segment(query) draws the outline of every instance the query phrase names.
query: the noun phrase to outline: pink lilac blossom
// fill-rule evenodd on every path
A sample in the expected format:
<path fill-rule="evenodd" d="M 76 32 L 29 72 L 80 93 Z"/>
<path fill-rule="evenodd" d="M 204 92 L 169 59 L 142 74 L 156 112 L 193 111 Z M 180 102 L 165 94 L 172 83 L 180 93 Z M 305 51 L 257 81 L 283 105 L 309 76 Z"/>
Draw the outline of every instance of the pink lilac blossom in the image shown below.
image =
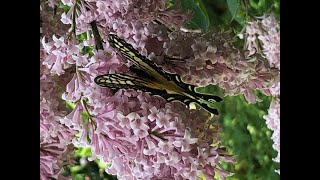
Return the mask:
<path fill-rule="evenodd" d="M 269 95 L 271 86 L 278 76 L 276 69 L 268 66 L 264 59 L 258 55 L 247 56 L 232 46 L 228 41 L 227 33 L 213 33 L 204 35 L 176 32 L 167 34 L 167 22 L 174 22 L 173 26 L 177 29 L 187 19 L 183 15 L 169 9 L 163 9 L 161 1 L 148 1 L 149 4 L 143 1 L 102 1 L 88 0 L 79 2 L 79 9 L 73 9 L 77 4 L 67 1 L 61 2 L 71 7 L 68 13 L 61 13 L 61 21 L 68 25 L 73 23 L 73 15 L 75 15 L 76 35 L 87 31 L 87 39 L 82 43 L 78 43 L 71 39 L 67 39 L 67 35 L 54 35 L 43 39 L 42 44 L 47 55 L 43 63 L 50 76 L 57 75 L 61 77 L 72 71 L 67 76 L 70 80 L 63 86 L 65 90 L 62 99 L 77 103 L 75 109 L 65 117 L 55 119 L 60 121 L 61 127 L 70 129 L 69 135 L 77 131 L 81 134 L 80 138 L 72 138 L 73 145 L 92 147 L 93 157 L 113 164 L 105 170 L 123 179 L 144 178 L 154 179 L 157 177 L 175 179 L 193 179 L 202 174 L 211 180 L 217 172 L 223 178 L 231 174 L 220 169 L 219 161 L 233 162 L 233 158 L 227 155 L 223 149 L 210 144 L 218 141 L 219 125 L 207 120 L 209 115 L 201 111 L 191 110 L 180 103 L 167 103 L 160 97 L 151 96 L 147 93 L 120 90 L 116 94 L 109 89 L 103 89 L 94 84 L 93 79 L 97 74 L 114 73 L 128 73 L 127 61 L 118 56 L 106 41 L 106 37 L 109 32 L 114 32 L 131 44 L 143 54 L 148 56 L 168 71 L 179 73 L 186 82 L 200 86 L 211 84 L 216 84 L 223 88 L 228 95 L 244 94 L 249 102 L 253 102 L 257 100 L 252 91 L 257 88 Z M 100 35 L 105 41 L 103 50 L 93 51 L 94 56 L 83 55 L 80 50 L 85 46 L 90 46 L 94 45 L 94 40 L 90 34 L 91 28 L 90 24 L 94 19 L 97 24 Z M 134 8 L 140 3 L 146 4 L 142 12 L 155 12 L 159 15 L 151 14 L 143 16 Z M 166 26 L 147 22 L 153 19 L 162 20 Z M 90 113 L 83 125 L 81 113 Z M 180 59 L 169 59 L 167 57 L 177 57 Z M 172 69 L 172 63 L 177 66 Z M 89 142 L 87 136 L 91 137 Z"/>
<path fill-rule="evenodd" d="M 78 20 L 82 14 L 91 14 L 90 19 L 101 19 L 96 21 L 99 27 L 103 27 L 102 32 L 103 37 L 106 35 L 104 30 L 116 32 L 119 36 L 124 38 L 144 55 L 150 54 L 151 55 L 160 56 L 160 63 L 167 60 L 162 54 L 170 56 L 180 53 L 179 58 L 187 58 L 187 62 L 181 63 L 170 69 L 178 73 L 183 76 L 183 79 L 189 83 L 204 86 L 210 84 L 216 84 L 224 89 L 227 95 L 245 94 L 246 99 L 250 102 L 260 101 L 254 94 L 253 90 L 258 89 L 262 90 L 265 94 L 270 95 L 270 87 L 278 77 L 278 73 L 268 66 L 258 54 L 253 57 L 246 57 L 245 54 L 240 52 L 228 43 L 228 38 L 224 37 L 227 33 L 218 33 L 203 37 L 198 37 L 190 33 L 187 35 L 181 35 L 181 33 L 170 34 L 170 43 L 166 29 L 163 26 L 152 23 L 144 23 L 136 17 L 131 21 L 122 19 L 127 16 L 133 16 L 137 15 L 134 10 L 140 2 L 121 2 L 121 3 L 110 1 L 90 1 L 81 3 L 80 10 L 76 11 L 78 14 L 76 19 L 77 29 L 82 32 L 87 31 L 89 23 Z M 162 5 L 151 5 L 154 1 L 147 4 L 155 9 L 161 9 Z M 71 23 L 73 5 L 67 15 Z M 159 63 L 159 59 L 154 61 Z"/>
<path fill-rule="evenodd" d="M 189 13 L 183 12 L 177 3 L 173 6 L 171 8 L 167 8 L 166 1 L 159 1 L 153 0 L 149 1 L 141 0 L 137 2 L 132 6 L 129 6 L 126 13 L 124 14 L 124 18 L 127 19 L 137 19 L 144 22 L 150 22 L 154 20 L 158 20 L 168 28 L 172 27 L 176 30 L 180 30 L 183 26 L 183 25 L 187 20 L 192 18 L 191 17 Z"/>
<path fill-rule="evenodd" d="M 174 32 L 170 34 L 169 33 L 170 41 L 164 43 L 164 52 L 165 56 L 162 55 L 158 56 L 154 53 L 150 53 L 149 57 L 162 66 L 166 70 L 174 73 L 178 73 L 185 82 L 199 86 L 205 86 L 211 84 L 217 85 L 224 90 L 226 96 L 243 94 L 249 103 L 260 101 L 254 93 L 254 90 L 260 90 L 267 95 L 270 95 L 270 88 L 279 77 L 279 71 L 272 67 L 270 67 L 268 62 L 263 57 L 258 54 L 256 54 L 249 56 L 235 48 L 230 42 L 230 38 L 226 32 L 203 34 Z"/>
<path fill-rule="evenodd" d="M 268 114 L 263 117 L 266 121 L 267 127 L 273 131 L 272 137 L 273 143 L 274 141 L 273 147 L 278 153 L 277 157 L 273 159 L 275 162 L 279 162 L 280 164 L 280 98 L 275 98 L 271 103 L 270 107 L 268 111 Z M 280 175 L 280 170 L 278 170 L 277 171 Z"/>
<path fill-rule="evenodd" d="M 210 145 L 218 140 L 218 132 L 219 128 L 217 124 L 210 126 L 204 122 L 209 116 L 200 111 L 190 110 L 181 103 L 166 103 L 162 98 L 151 96 L 147 93 L 120 90 L 115 95 L 108 89 L 102 89 L 93 83 L 93 78 L 99 74 L 128 72 L 126 61 L 114 53 L 105 53 L 111 50 L 107 42 L 104 46 L 105 50 L 94 51 L 92 58 L 84 57 L 82 63 L 76 64 L 78 69 L 67 86 L 62 98 L 69 101 L 76 102 L 76 106 L 72 112 L 60 120 L 62 124 L 75 131 L 80 132 L 80 138 L 72 140 L 74 145 L 82 147 L 91 147 L 93 154 L 92 160 L 96 157 L 105 162 L 111 162 L 112 166 L 106 169 L 108 173 L 117 174 L 118 178 L 122 179 L 143 178 L 141 177 L 152 178 L 156 177 L 185 179 L 194 178 L 201 174 L 211 178 L 217 173 L 224 178 L 231 174 L 221 170 L 218 161 L 233 162 L 233 158 L 229 156 L 219 147 Z M 48 53 L 60 48 L 68 49 L 64 40 L 55 37 L 52 42 L 42 42 Z M 145 25 L 138 22 L 132 28 L 134 33 L 141 32 L 144 27 L 151 29 L 156 26 Z M 89 117 L 82 126 L 81 112 L 90 113 Z M 200 157 L 202 162 L 195 165 L 191 165 Z M 64 62 L 68 62 L 69 58 L 78 59 L 67 55 Z M 137 37 L 132 36 L 133 40 L 142 40 Z M 90 142 L 86 139 L 89 134 Z M 204 156 L 200 153 L 207 154 Z"/>
<path fill-rule="evenodd" d="M 200 86 L 205 86 L 209 84 L 216 84 L 225 90 L 226 95 L 233 95 L 244 94 L 248 102 L 255 102 L 260 100 L 254 95 L 253 90 L 259 89 L 267 95 L 274 93 L 273 87 L 277 84 L 279 77 L 279 73 L 275 68 L 271 67 L 260 54 L 249 56 L 233 47 L 229 42 L 230 38 L 226 37 L 227 33 L 219 33 L 211 34 L 201 37 L 191 33 L 183 34 L 180 32 L 175 32 L 170 34 L 162 33 L 165 36 L 161 38 L 162 42 L 159 42 L 160 39 L 150 38 L 149 32 L 144 36 L 139 35 L 139 39 L 134 37 L 138 34 L 130 35 L 137 32 L 137 26 L 123 25 L 126 21 L 119 20 L 121 26 L 113 26 L 113 30 L 121 37 L 125 38 L 129 43 L 133 44 L 135 48 L 139 49 L 142 54 L 147 55 L 155 62 L 169 71 L 180 74 L 186 82 Z M 164 26 L 159 26 L 152 23 L 145 25 L 152 30 L 141 29 L 142 23 L 138 27 L 143 32 L 154 31 L 155 27 L 162 28 Z M 166 57 L 178 57 L 179 60 L 173 60 Z M 165 29 L 155 32 L 167 32 Z"/>
<path fill-rule="evenodd" d="M 280 70 L 280 27 L 278 22 L 274 16 L 275 15 L 268 15 L 270 16 L 263 17 L 262 20 L 252 21 L 254 22 L 249 22 L 247 26 L 246 27 L 246 33 L 247 39 L 246 46 L 248 50 L 249 50 L 251 54 L 255 53 L 258 50 L 262 50 L 262 52 L 266 58 L 269 62 L 271 66 L 275 67 Z M 259 42 L 261 45 L 261 47 L 258 46 Z"/>
<path fill-rule="evenodd" d="M 139 46 L 142 51 L 146 51 L 143 48 L 146 43 L 147 36 L 154 36 L 151 42 L 158 42 L 154 39 L 164 39 L 166 30 L 163 27 L 157 30 L 156 25 L 146 25 L 137 20 L 127 21 L 122 21 L 125 15 L 129 15 L 129 9 L 140 4 L 149 4 L 148 8 L 155 7 L 154 10 L 159 9 L 156 0 L 151 3 L 142 3 L 145 1 L 140 1 L 134 3 L 130 1 L 126 2 L 110 1 L 82 1 L 77 4 L 73 3 L 69 3 L 69 1 L 62 1 L 63 4 L 70 6 L 70 10 L 68 12 L 61 15 L 61 21 L 66 24 L 71 24 L 73 16 L 76 16 L 75 20 L 76 26 L 76 33 L 78 34 L 83 32 L 87 32 L 91 28 L 89 24 L 94 18 L 98 26 L 104 28 L 100 33 L 104 37 L 106 29 L 114 28 L 112 30 L 121 33 L 124 29 L 123 35 L 130 35 L 133 45 Z M 46 51 L 50 56 L 46 59 L 44 63 L 51 71 L 51 73 L 59 75 L 63 74 L 65 69 L 71 67 L 75 60 L 80 70 L 96 74 L 98 72 L 93 68 L 98 68 L 99 64 L 95 63 L 94 57 L 90 63 L 84 62 L 88 57 L 82 56 L 79 53 L 83 45 L 74 45 L 75 42 L 66 41 L 66 36 L 57 37 L 53 36 L 53 41 L 46 42 L 44 38 L 42 43 Z M 67 86 L 67 90 L 63 97 L 65 100 L 74 100 L 80 97 L 80 93 L 76 93 L 81 87 L 83 91 L 82 76 L 81 78 L 78 72 Z M 118 58 L 112 58 L 110 59 L 103 59 L 107 62 L 101 62 L 101 69 L 105 68 L 104 73 L 116 73 L 118 68 L 125 69 L 124 65 L 120 63 L 113 63 Z M 92 37 L 87 34 L 88 41 L 92 40 Z M 106 42 L 104 49 L 110 50 Z M 75 5 L 79 5 L 79 8 L 74 11 Z M 113 62 L 112 66 L 108 66 L 109 63 Z M 92 41 L 86 45 L 93 44 Z M 101 53 L 104 52 L 98 52 L 102 58 Z M 117 57 L 114 53 L 112 57 Z M 91 66 L 92 62 L 95 65 Z M 104 27 L 108 25 L 111 27 Z"/>
<path fill-rule="evenodd" d="M 168 40 L 167 31 L 167 27 L 174 27 L 178 30 L 190 16 L 186 15 L 176 6 L 169 9 L 165 7 L 165 1 L 144 0 L 132 1 L 109 1 L 91 0 L 89 1 L 82 1 L 78 3 L 81 6 L 76 11 L 75 19 L 76 29 L 76 33 L 79 34 L 84 32 L 88 32 L 91 28 L 89 23 L 95 20 L 102 38 L 105 39 L 109 32 L 114 32 L 120 37 L 124 38 L 144 55 L 146 55 L 151 52 L 154 52 L 158 54 L 162 52 L 163 50 L 162 46 L 155 46 L 159 49 L 153 48 L 153 44 L 162 44 Z M 72 19 L 74 15 L 74 10 L 75 4 L 71 4 L 69 12 L 61 14 L 61 21 L 66 24 L 72 24 Z M 164 23 L 161 25 L 156 24 L 152 21 L 157 19 Z"/>
<path fill-rule="evenodd" d="M 180 179 L 194 179 L 201 174 L 205 175 L 212 180 L 216 172 L 224 178 L 230 174 L 221 170 L 219 166 L 219 161 L 233 162 L 233 158 L 227 155 L 225 151 L 217 146 L 209 146 L 218 140 L 219 125 L 211 123 L 212 119 L 208 113 L 189 109 L 181 103 L 167 103 L 161 97 L 151 96 L 147 93 L 128 90 L 119 90 L 113 96 L 101 90 L 106 90 L 97 86 L 86 90 L 90 92 L 83 96 L 88 98 L 92 95 L 96 96 L 100 93 L 99 99 L 102 99 L 99 103 L 93 101 L 86 104 L 78 104 L 74 111 L 63 120 L 66 122 L 71 122 L 76 131 L 80 126 L 81 136 L 73 142 L 76 146 L 91 147 L 93 155 L 91 159 L 97 158 L 105 162 L 111 162 L 112 165 L 105 170 L 109 173 L 117 175 L 118 179 L 140 179 L 144 178 L 151 179 L 159 178 Z M 86 105 L 90 108 L 92 112 L 98 112 L 92 117 L 92 121 L 88 119 L 82 127 L 79 115 Z M 126 112 L 123 111 L 123 105 L 130 110 Z M 90 141 L 86 138 L 89 134 Z M 210 123 L 212 127 L 209 128 Z"/>
<path fill-rule="evenodd" d="M 277 82 L 276 81 L 270 89 L 269 89 L 272 96 L 276 97 L 280 97 L 280 81 Z"/>
<path fill-rule="evenodd" d="M 224 178 L 230 174 L 221 170 L 218 161 L 233 162 L 233 159 L 227 155 L 219 148 L 210 146 L 218 136 L 217 132 L 218 127 L 211 129 L 206 129 L 207 135 L 200 134 L 203 139 L 193 138 L 200 136 L 199 130 L 205 128 L 203 123 L 198 123 L 206 118 L 196 113 L 190 114 L 181 114 L 183 109 L 188 113 L 193 112 L 180 103 L 176 105 L 165 104 L 165 100 L 159 100 L 146 93 L 137 93 L 133 91 L 119 91 L 117 95 L 112 96 L 108 90 L 97 87 L 92 80 L 96 74 L 115 72 L 124 72 L 128 70 L 122 61 L 113 58 L 117 56 L 106 58 L 101 51 L 97 51 L 93 57 L 78 64 L 78 71 L 73 76 L 71 80 L 66 86 L 66 92 L 62 95 L 63 99 L 75 102 L 81 99 L 88 99 L 88 106 L 93 108 L 90 113 L 95 116 L 89 124 L 89 119 L 83 126 L 81 114 L 84 110 L 86 105 L 82 104 L 78 104 L 74 110 L 64 118 L 60 118 L 60 123 L 65 126 L 76 132 L 80 132 L 81 135 L 79 139 L 73 139 L 73 143 L 77 146 L 90 146 L 94 154 L 92 158 L 96 157 L 103 161 L 112 163 L 111 167 L 106 170 L 109 173 L 117 174 L 118 178 L 122 179 L 139 178 L 145 177 L 150 178 L 158 177 L 187 179 L 196 177 L 201 174 L 212 178 L 217 173 Z M 64 45 L 64 41 L 53 36 L 53 45 L 58 48 Z M 196 153 L 209 152 L 207 156 L 202 160 L 203 164 L 192 165 L 202 155 Z M 163 153 L 156 153 L 159 149 L 159 142 L 165 143 Z M 91 136 L 91 143 L 87 143 L 87 135 Z M 190 120 L 197 122 L 192 125 L 187 125 Z M 124 131 L 119 127 L 123 123 L 122 127 L 128 127 Z M 161 111 L 160 106 L 166 106 L 166 109 Z M 197 147 L 196 141 L 201 144 L 201 148 Z M 188 131 L 187 127 L 194 127 L 194 129 Z M 196 132 L 192 138 L 191 132 Z M 45 48 L 49 44 L 43 43 Z M 88 74 L 90 71 L 96 73 Z M 172 149 L 166 147 L 171 145 Z M 110 67 L 120 67 L 115 69 Z M 193 118 L 189 120 L 185 117 Z M 170 112 L 176 109 L 176 112 Z M 117 122 L 119 117 L 120 123 Z M 149 120 L 149 115 L 152 120 Z M 166 143 L 166 138 L 169 139 Z"/>
<path fill-rule="evenodd" d="M 66 127 L 60 123 L 60 119 L 66 114 L 64 103 L 60 97 L 58 89 L 59 89 L 59 84 L 65 84 L 66 79 L 60 78 L 61 82 L 57 83 L 57 78 L 50 76 L 49 71 L 42 63 L 46 55 L 43 49 L 40 49 L 40 179 L 45 180 L 49 179 L 49 177 L 62 179 L 64 177 L 61 177 L 62 167 L 65 163 L 69 163 L 72 159 L 68 156 L 72 151 L 72 145 L 70 145 L 71 141 L 74 137 L 75 131 Z"/>
<path fill-rule="evenodd" d="M 219 161 L 233 162 L 233 158 L 229 156 L 220 148 L 210 145 L 218 140 L 218 131 L 220 131 L 218 124 L 214 124 L 209 128 L 211 121 L 206 121 L 209 115 L 205 112 L 193 110 L 189 110 L 186 106 L 180 103 L 167 103 L 160 97 L 155 97 L 146 93 L 129 90 L 119 90 L 115 95 L 107 88 L 101 88 L 93 82 L 93 78 L 97 75 L 111 72 L 118 73 L 129 71 L 120 57 L 115 56 L 107 57 L 103 51 L 94 51 L 94 56 L 88 59 L 85 63 L 78 67 L 78 71 L 73 75 L 72 80 L 66 85 L 66 91 L 62 96 L 63 99 L 78 103 L 72 112 L 60 120 L 61 123 L 74 131 L 80 132 L 80 138 L 73 140 L 73 144 L 79 147 L 89 147 L 93 150 L 93 155 L 92 159 L 97 158 L 106 162 L 111 162 L 112 166 L 106 169 L 107 173 L 116 174 L 119 179 L 146 178 L 156 178 L 154 177 L 189 179 L 189 176 L 195 177 L 201 174 L 212 177 L 217 173 L 224 177 L 230 174 L 221 170 L 219 166 Z M 208 156 L 202 159 L 203 164 L 192 165 L 200 156 L 197 152 L 208 152 Z M 90 114 L 90 118 L 88 118 L 82 126 L 83 120 L 81 116 L 82 111 Z M 90 141 L 89 143 L 86 136 L 90 136 Z"/>
<path fill-rule="evenodd" d="M 260 20 L 253 21 L 248 23 L 246 27 L 246 46 L 251 54 L 261 51 L 268 61 L 271 66 L 277 68 L 280 75 L 280 27 L 278 22 L 273 15 L 269 15 L 264 17 Z M 278 156 L 273 160 L 280 163 L 280 79 L 278 78 L 272 85 L 269 89 L 272 97 L 276 97 L 272 101 L 269 108 L 268 114 L 263 117 L 266 121 L 267 127 L 273 131 L 272 139 L 274 143 L 273 148 L 278 152 Z M 280 169 L 275 171 L 280 174 Z M 261 44 L 261 47 L 258 45 Z"/>
<path fill-rule="evenodd" d="M 50 71 L 51 74 L 55 74 L 59 76 L 65 73 L 65 70 L 71 67 L 75 64 L 78 66 L 80 66 L 84 64 L 87 64 L 88 55 L 83 55 L 82 56 L 81 51 L 85 44 L 81 43 L 75 44 L 75 42 L 70 40 L 67 40 L 67 36 L 55 37 L 57 36 L 53 35 L 51 40 L 47 42 L 45 37 L 42 38 L 42 44 L 43 48 L 48 55 L 44 60 L 42 64 L 46 66 Z"/>
<path fill-rule="evenodd" d="M 262 18 L 262 20 L 257 20 L 249 23 L 246 27 L 246 46 L 252 55 L 254 53 L 258 50 L 262 51 L 263 54 L 268 61 L 271 66 L 278 69 L 280 75 L 280 28 L 279 24 L 274 15 L 270 15 Z M 278 78 L 270 88 L 271 96 L 280 96 L 280 79 Z M 258 44 L 262 44 L 261 48 Z"/>
<path fill-rule="evenodd" d="M 43 180 L 48 180 L 52 178 L 59 179 L 68 180 L 66 179 L 70 180 L 72 178 L 65 177 L 61 174 L 63 171 L 63 165 L 70 164 L 74 163 L 71 156 L 69 155 L 71 154 L 73 150 L 73 146 L 71 144 L 67 147 L 63 148 L 59 148 L 56 144 L 52 143 L 53 144 L 43 144 L 40 148 L 40 179 Z"/>
<path fill-rule="evenodd" d="M 40 25 L 41 29 L 41 33 L 43 36 L 47 36 L 50 37 L 55 34 L 56 35 L 61 36 L 65 35 L 69 28 L 69 26 L 64 24 L 60 22 L 60 18 L 61 14 L 62 13 L 60 9 L 57 9 L 56 14 L 54 14 L 53 4 L 57 5 L 57 3 L 53 1 L 50 4 L 50 1 L 41 0 L 40 11 L 40 18 L 42 23 Z"/>

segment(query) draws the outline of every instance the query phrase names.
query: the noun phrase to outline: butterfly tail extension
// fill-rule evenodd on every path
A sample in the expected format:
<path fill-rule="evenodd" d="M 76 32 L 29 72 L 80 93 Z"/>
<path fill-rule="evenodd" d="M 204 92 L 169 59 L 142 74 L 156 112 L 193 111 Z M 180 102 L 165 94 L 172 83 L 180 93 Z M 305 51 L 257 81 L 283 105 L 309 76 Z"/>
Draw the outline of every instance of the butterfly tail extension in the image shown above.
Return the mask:
<path fill-rule="evenodd" d="M 197 96 L 212 103 L 217 102 L 221 102 L 223 99 L 218 96 L 207 94 L 206 94 L 195 92 Z"/>
<path fill-rule="evenodd" d="M 170 102 L 173 101 L 179 101 L 189 106 L 191 102 L 192 103 L 193 102 L 199 105 L 204 109 L 209 112 L 216 115 L 219 115 L 219 113 L 217 109 L 213 108 L 208 106 L 204 99 L 195 98 L 191 98 L 183 95 L 173 94 L 165 94 L 161 96 L 166 99 L 166 100 Z"/>
<path fill-rule="evenodd" d="M 214 102 L 218 102 L 222 101 L 222 98 L 219 97 L 214 95 L 199 93 L 195 91 L 196 86 L 190 84 L 184 83 L 181 79 L 179 75 L 174 74 L 170 74 L 168 73 L 170 77 L 170 81 L 171 80 L 175 82 L 175 84 L 184 89 L 190 94 L 193 96 L 195 96 L 206 100 L 213 103 Z"/>
<path fill-rule="evenodd" d="M 198 104 L 206 110 L 211 113 L 215 115 L 219 115 L 219 113 L 217 109 L 213 108 L 208 106 L 207 104 L 203 103 L 195 102 Z"/>

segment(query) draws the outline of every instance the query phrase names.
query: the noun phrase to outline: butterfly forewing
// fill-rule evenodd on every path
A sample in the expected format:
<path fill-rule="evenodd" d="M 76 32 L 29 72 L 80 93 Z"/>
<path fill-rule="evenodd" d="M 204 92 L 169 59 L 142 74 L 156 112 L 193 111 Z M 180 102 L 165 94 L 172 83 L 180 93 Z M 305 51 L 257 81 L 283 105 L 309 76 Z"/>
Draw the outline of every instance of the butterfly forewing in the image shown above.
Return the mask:
<path fill-rule="evenodd" d="M 109 34 L 109 39 L 108 39 L 111 46 L 115 48 L 125 57 L 137 68 L 147 73 L 155 78 L 162 79 L 160 78 L 165 78 L 168 80 L 170 80 L 169 74 L 167 73 L 161 68 L 157 66 L 151 61 L 144 56 L 142 55 L 129 44 L 117 36 L 113 34 Z"/>

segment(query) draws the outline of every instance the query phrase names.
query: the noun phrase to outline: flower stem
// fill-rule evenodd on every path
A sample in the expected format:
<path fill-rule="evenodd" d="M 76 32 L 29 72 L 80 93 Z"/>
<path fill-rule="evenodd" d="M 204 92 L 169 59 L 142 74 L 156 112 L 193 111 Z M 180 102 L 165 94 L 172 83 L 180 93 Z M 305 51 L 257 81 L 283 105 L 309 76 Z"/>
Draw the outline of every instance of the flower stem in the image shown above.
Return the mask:
<path fill-rule="evenodd" d="M 74 7 L 72 15 L 72 28 L 70 33 L 67 39 L 70 39 L 73 34 L 76 40 L 76 13 L 78 2 L 78 0 L 75 0 L 75 3 L 73 9 Z"/>
<path fill-rule="evenodd" d="M 91 115 L 88 109 L 88 105 L 84 99 L 82 99 L 82 103 L 85 109 L 85 110 L 89 117 L 90 122 L 92 122 L 92 117 L 93 117 L 95 116 Z"/>

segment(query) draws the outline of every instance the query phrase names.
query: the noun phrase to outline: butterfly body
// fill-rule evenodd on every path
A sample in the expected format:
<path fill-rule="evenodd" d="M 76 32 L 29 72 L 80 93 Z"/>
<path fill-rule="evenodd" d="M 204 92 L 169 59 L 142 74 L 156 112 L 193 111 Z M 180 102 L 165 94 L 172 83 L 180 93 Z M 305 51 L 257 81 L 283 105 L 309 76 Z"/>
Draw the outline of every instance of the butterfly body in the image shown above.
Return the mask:
<path fill-rule="evenodd" d="M 161 96 L 169 101 L 179 101 L 187 105 L 189 105 L 192 101 L 202 106 L 206 110 L 214 114 L 219 114 L 217 110 L 208 106 L 208 104 L 212 104 L 214 102 L 219 102 L 222 100 L 220 97 L 207 94 L 199 93 L 195 91 L 195 87 L 196 86 L 184 83 L 178 75 L 165 72 L 162 68 L 157 66 L 153 62 L 142 55 L 129 44 L 117 36 L 113 34 L 109 34 L 109 42 L 111 46 L 115 48 L 125 57 L 132 63 L 130 70 L 137 75 L 117 74 L 108 74 L 97 76 L 94 81 L 99 85 L 103 87 L 107 87 L 115 89 L 127 89 L 142 90 L 150 93 L 154 95 L 159 95 Z"/>

